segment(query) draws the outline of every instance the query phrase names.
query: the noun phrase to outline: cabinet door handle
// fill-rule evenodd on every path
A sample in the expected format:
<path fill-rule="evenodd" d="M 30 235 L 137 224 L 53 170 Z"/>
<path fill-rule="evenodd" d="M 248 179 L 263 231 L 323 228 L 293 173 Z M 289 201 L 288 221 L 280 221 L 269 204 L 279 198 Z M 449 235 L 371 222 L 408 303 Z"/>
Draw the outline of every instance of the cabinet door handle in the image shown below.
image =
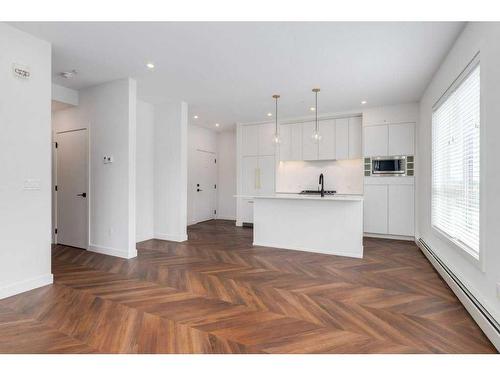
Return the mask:
<path fill-rule="evenodd" d="M 260 189 L 261 187 L 260 170 L 260 168 L 256 168 L 255 171 L 255 187 L 256 189 Z"/>

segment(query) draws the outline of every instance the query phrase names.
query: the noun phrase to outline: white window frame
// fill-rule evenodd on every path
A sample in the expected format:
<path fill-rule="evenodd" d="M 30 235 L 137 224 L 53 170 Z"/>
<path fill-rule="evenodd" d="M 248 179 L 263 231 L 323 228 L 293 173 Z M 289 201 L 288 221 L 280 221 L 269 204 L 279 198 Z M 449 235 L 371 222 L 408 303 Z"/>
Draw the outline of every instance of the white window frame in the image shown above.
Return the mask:
<path fill-rule="evenodd" d="M 486 166 L 484 154 L 483 140 L 485 139 L 485 123 L 483 113 L 483 93 L 482 84 L 483 81 L 481 73 L 480 80 L 480 133 L 479 137 L 480 149 L 479 154 L 480 172 L 479 181 L 480 185 L 479 192 L 479 252 L 478 257 L 474 256 L 463 244 L 457 241 L 435 226 L 432 222 L 432 188 L 431 191 L 430 208 L 431 216 L 431 227 L 434 233 L 440 238 L 444 240 L 461 255 L 482 271 L 485 272 L 485 218 L 486 206 L 484 198 L 485 196 L 485 174 Z M 433 114 L 440 106 L 462 83 L 477 66 L 480 65 L 480 54 L 478 51 L 473 58 L 439 98 L 432 107 L 431 118 Z M 432 144 L 434 137 L 434 128 L 431 120 L 431 186 L 433 186 L 432 155 L 433 155 Z"/>

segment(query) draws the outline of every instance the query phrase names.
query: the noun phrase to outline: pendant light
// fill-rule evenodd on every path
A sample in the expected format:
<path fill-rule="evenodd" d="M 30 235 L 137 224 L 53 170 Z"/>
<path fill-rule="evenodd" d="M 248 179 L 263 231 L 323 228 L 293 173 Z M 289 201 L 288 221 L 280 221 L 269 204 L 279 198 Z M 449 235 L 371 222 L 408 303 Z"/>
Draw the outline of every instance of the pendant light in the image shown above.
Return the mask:
<path fill-rule="evenodd" d="M 273 139 L 276 144 L 280 143 L 281 141 L 279 134 L 278 123 L 278 100 L 280 97 L 281 96 L 276 94 L 272 96 L 275 100 L 275 133 Z"/>
<path fill-rule="evenodd" d="M 319 132 L 318 112 L 318 93 L 320 90 L 320 88 L 313 88 L 312 90 L 315 94 L 315 127 L 314 131 L 312 135 L 312 139 L 314 142 L 318 142 L 321 140 L 321 136 Z"/>

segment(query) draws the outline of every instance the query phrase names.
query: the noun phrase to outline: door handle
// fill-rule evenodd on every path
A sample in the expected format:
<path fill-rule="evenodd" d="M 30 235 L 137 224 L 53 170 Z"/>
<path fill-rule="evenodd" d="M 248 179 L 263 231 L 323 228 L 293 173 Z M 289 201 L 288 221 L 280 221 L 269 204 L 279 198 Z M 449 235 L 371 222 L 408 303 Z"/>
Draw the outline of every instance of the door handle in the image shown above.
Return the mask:
<path fill-rule="evenodd" d="M 197 191 L 198 192 L 204 191 L 203 190 L 198 188 Z"/>
<path fill-rule="evenodd" d="M 85 193 L 77 194 L 77 196 L 82 196 L 80 197 L 86 198 L 87 194 L 84 192 Z"/>

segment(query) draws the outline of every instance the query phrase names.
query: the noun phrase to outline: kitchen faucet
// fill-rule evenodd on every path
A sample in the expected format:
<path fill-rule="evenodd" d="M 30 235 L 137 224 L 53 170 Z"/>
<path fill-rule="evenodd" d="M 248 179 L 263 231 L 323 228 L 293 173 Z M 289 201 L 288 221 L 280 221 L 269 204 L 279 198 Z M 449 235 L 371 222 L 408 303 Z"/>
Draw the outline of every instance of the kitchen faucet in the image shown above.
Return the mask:
<path fill-rule="evenodd" d="M 321 197 L 324 197 L 324 177 L 322 173 L 321 173 L 319 177 L 319 183 L 321 186 L 321 191 L 320 189 Z"/>

